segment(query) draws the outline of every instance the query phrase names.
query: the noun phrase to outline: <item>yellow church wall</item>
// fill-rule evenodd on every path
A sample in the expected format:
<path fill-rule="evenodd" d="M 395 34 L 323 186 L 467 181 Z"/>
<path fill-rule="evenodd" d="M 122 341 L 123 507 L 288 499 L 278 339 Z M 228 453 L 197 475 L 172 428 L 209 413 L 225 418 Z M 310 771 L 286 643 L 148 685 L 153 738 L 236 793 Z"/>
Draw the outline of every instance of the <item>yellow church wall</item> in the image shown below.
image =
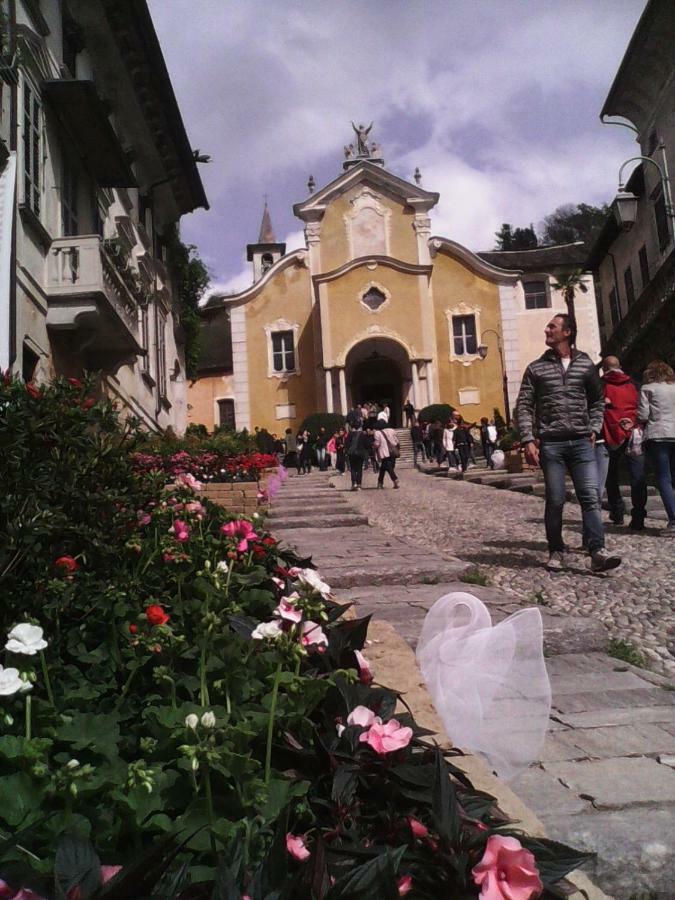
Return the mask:
<path fill-rule="evenodd" d="M 440 402 L 447 402 L 457 409 L 466 420 L 474 421 L 485 415 L 491 419 L 495 406 L 504 414 L 501 364 L 495 334 L 486 334 L 484 342 L 489 347 L 486 359 L 482 360 L 476 355 L 467 363 L 451 358 L 451 337 L 452 323 L 445 311 L 450 310 L 452 315 L 476 315 L 477 341 L 481 344 L 481 335 L 490 329 L 501 334 L 499 290 L 497 285 L 475 274 L 461 262 L 439 252 L 433 260 L 432 284 L 436 333 Z M 474 399 L 476 389 L 478 393 L 478 402 L 466 402 Z"/>
<path fill-rule="evenodd" d="M 423 277 L 425 290 L 427 277 L 401 272 L 383 265 L 373 268 L 363 265 L 344 274 L 334 281 L 323 283 L 319 289 L 325 298 L 322 302 L 324 345 L 324 360 L 328 366 L 344 364 L 346 353 L 358 335 L 363 339 L 378 336 L 378 332 L 366 332 L 373 327 L 380 329 L 383 337 L 399 335 L 415 355 L 423 355 L 423 341 L 422 320 L 419 297 L 419 280 Z M 373 284 L 389 297 L 377 312 L 371 312 L 360 301 L 360 296 Z"/>
<path fill-rule="evenodd" d="M 305 416 L 317 410 L 316 391 L 316 365 L 314 357 L 314 342 L 311 323 L 312 314 L 309 271 L 305 267 L 290 265 L 280 271 L 246 307 L 246 328 L 251 428 L 258 427 L 281 434 L 289 427 L 296 431 Z M 268 374 L 268 336 L 264 326 L 272 326 L 281 320 L 290 326 L 297 325 L 296 344 L 296 363 L 300 368 L 300 375 L 291 375 L 284 379 Z M 283 414 L 277 407 L 286 407 L 291 405 L 295 407 L 294 418 Z"/>
<path fill-rule="evenodd" d="M 188 424 L 204 424 L 210 433 L 219 423 L 218 418 L 218 400 L 225 399 L 234 399 L 234 387 L 232 373 L 201 376 L 197 381 L 191 383 L 188 388 Z"/>
<path fill-rule="evenodd" d="M 386 215 L 389 238 L 389 256 L 405 261 L 414 263 L 418 262 L 417 239 L 412 225 L 415 211 L 378 190 L 368 188 L 367 184 L 361 184 L 339 196 L 331 202 L 322 219 L 321 232 L 321 271 L 328 272 L 339 267 L 352 258 L 348 236 L 348 228 L 344 218 L 353 211 L 352 201 L 366 188 L 373 191 L 377 196 L 381 207 L 390 214 Z M 364 255 L 356 252 L 355 256 Z"/>

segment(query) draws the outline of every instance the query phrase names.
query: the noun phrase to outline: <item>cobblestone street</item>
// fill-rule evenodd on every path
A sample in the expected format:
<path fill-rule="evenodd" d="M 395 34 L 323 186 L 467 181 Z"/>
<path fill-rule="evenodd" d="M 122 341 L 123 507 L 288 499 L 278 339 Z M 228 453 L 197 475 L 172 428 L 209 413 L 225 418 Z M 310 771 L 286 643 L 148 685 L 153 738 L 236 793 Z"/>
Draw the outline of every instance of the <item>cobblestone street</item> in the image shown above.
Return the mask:
<path fill-rule="evenodd" d="M 552 610 L 582 616 L 593 616 L 606 625 L 611 637 L 631 642 L 642 652 L 652 669 L 662 674 L 675 675 L 674 647 L 673 579 L 675 575 L 675 541 L 662 535 L 662 523 L 638 533 L 607 524 L 607 546 L 623 556 L 621 568 L 606 576 L 592 576 L 587 567 L 589 558 L 581 552 L 581 516 L 579 507 L 570 503 L 565 506 L 565 541 L 572 551 L 569 555 L 570 568 L 564 573 L 548 573 L 544 567 L 547 555 L 543 521 L 544 501 L 536 497 L 404 470 L 401 474 L 401 490 L 375 490 L 375 475 L 368 475 L 363 492 L 353 495 L 356 505 L 382 532 L 403 537 L 413 544 L 474 563 L 493 585 L 520 602 L 542 603 Z M 338 490 L 348 479 L 335 478 Z"/>

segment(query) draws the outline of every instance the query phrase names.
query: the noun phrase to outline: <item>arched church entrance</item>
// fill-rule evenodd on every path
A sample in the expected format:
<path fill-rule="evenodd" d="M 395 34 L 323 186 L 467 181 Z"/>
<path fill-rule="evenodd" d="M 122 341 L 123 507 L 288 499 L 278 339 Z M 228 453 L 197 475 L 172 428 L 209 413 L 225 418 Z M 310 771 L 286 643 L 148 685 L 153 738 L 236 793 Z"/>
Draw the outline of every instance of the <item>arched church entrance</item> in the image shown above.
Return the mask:
<path fill-rule="evenodd" d="M 381 405 L 388 404 L 391 410 L 390 423 L 393 427 L 400 427 L 402 423 L 402 408 L 409 394 L 411 382 L 411 370 L 407 352 L 400 344 L 393 340 L 385 338 L 370 338 L 359 343 L 350 350 L 346 360 L 346 377 L 350 407 L 355 403 L 373 402 Z"/>

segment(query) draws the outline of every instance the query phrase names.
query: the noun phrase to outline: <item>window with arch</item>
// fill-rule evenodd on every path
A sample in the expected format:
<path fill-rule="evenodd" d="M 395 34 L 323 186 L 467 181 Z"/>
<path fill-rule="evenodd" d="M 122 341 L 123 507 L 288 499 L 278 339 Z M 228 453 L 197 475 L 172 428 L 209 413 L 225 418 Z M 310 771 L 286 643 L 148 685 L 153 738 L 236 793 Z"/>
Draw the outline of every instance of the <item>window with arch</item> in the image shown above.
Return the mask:
<path fill-rule="evenodd" d="M 361 301 L 366 307 L 372 311 L 376 311 L 378 309 L 385 303 L 387 298 L 383 292 L 376 287 L 373 286 L 362 296 Z"/>
<path fill-rule="evenodd" d="M 263 274 L 269 270 L 272 266 L 274 262 L 273 255 L 270 253 L 263 253 L 261 257 L 261 271 Z"/>

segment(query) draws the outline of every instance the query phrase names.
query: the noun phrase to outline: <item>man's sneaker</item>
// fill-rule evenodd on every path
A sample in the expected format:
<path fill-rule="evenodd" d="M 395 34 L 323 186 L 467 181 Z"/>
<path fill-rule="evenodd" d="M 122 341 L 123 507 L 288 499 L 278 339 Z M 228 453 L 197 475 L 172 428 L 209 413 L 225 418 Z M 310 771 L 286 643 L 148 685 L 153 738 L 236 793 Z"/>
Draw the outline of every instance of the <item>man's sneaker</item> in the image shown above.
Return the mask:
<path fill-rule="evenodd" d="M 554 551 L 550 553 L 549 559 L 546 565 L 546 569 L 550 571 L 562 571 L 566 566 L 564 554 L 562 551 Z"/>
<path fill-rule="evenodd" d="M 633 531 L 641 531 L 645 529 L 644 520 L 636 519 L 631 519 L 628 528 Z"/>
<path fill-rule="evenodd" d="M 610 554 L 604 550 L 598 550 L 591 554 L 591 572 L 598 573 L 608 571 L 617 567 L 623 562 L 619 556 Z"/>
<path fill-rule="evenodd" d="M 623 526 L 624 522 L 624 518 L 623 515 L 619 515 L 621 516 L 612 516 L 610 517 L 612 524 L 616 525 L 617 526 Z"/>

